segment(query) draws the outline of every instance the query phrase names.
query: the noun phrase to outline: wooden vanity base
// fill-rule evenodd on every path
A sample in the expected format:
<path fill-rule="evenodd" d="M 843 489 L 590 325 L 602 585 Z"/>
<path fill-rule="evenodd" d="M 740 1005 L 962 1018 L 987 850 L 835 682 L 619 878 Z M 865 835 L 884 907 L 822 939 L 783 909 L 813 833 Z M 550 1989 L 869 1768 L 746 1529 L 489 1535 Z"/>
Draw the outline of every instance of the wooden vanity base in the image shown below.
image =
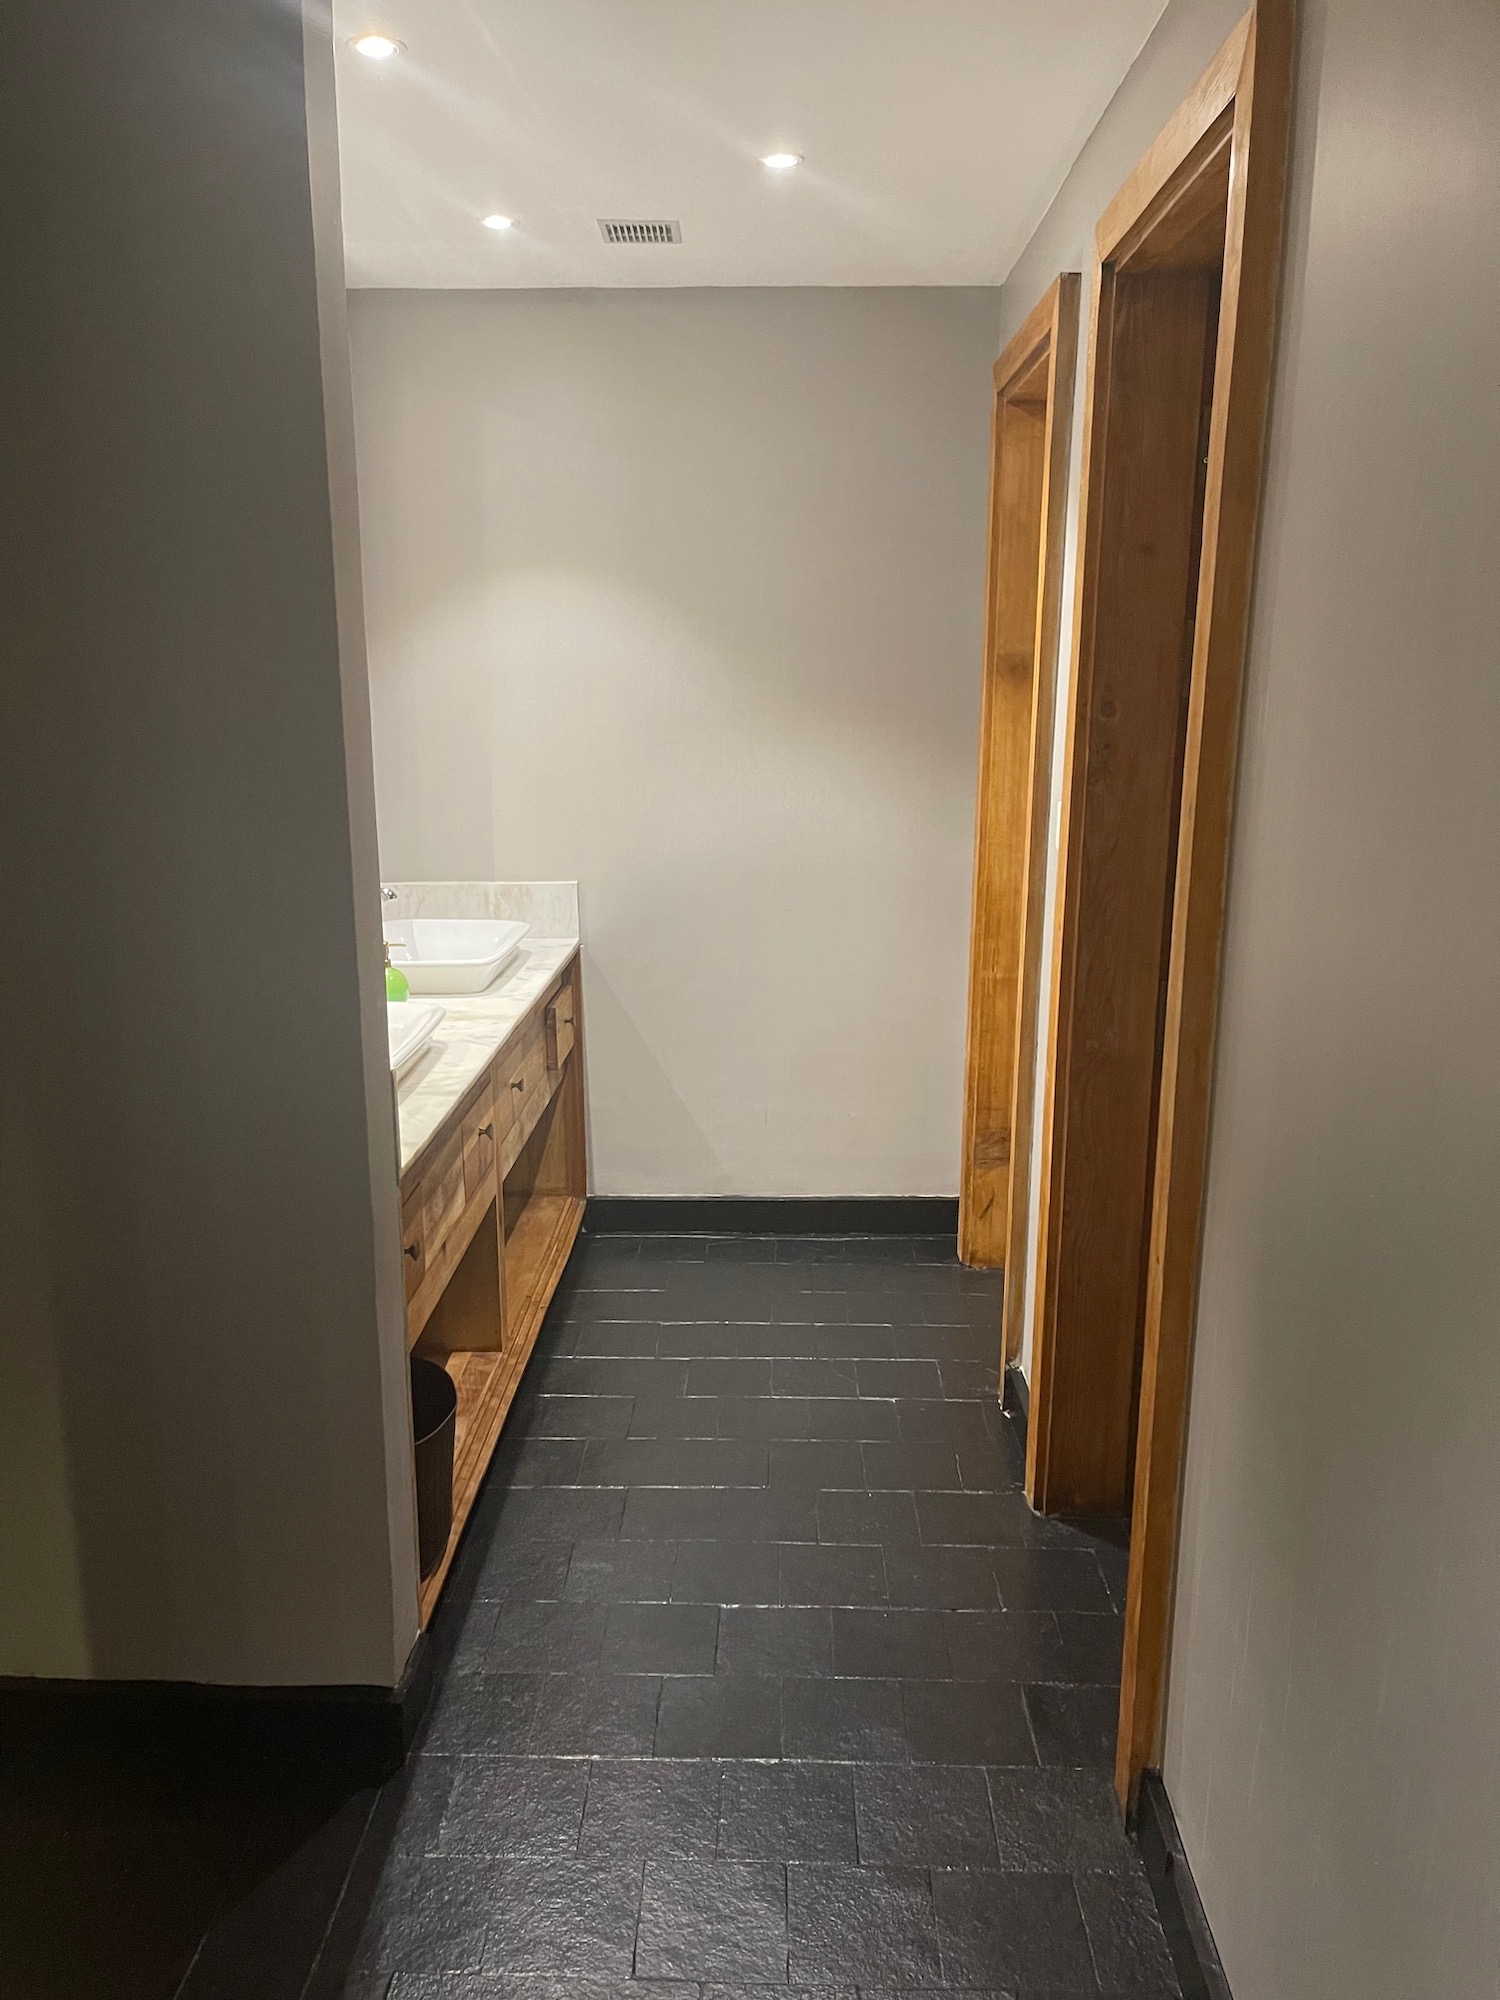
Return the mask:
<path fill-rule="evenodd" d="M 576 953 L 401 1175 L 403 1254 L 406 1269 L 408 1346 L 444 1364 L 458 1391 L 452 1529 L 442 1561 L 420 1587 L 421 1621 L 429 1622 L 549 1305 L 577 1236 L 585 1207 L 586 1177 L 582 1018 Z"/>

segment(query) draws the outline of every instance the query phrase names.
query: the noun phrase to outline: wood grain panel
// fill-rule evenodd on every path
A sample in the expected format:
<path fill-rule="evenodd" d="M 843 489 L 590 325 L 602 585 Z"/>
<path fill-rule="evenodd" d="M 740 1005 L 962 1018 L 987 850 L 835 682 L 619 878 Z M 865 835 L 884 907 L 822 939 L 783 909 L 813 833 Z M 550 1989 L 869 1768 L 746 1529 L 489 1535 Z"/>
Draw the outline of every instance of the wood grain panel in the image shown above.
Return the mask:
<path fill-rule="evenodd" d="M 1015 1178 L 1018 1077 L 1025 1064 L 1028 1027 L 1033 1064 L 1037 951 L 1027 945 L 1041 934 L 1035 904 L 1037 861 L 1045 868 L 1045 832 L 1034 834 L 1035 805 L 1048 791 L 1064 487 L 1077 325 L 1077 276 L 1069 273 L 1053 283 L 995 367 L 985 663 L 982 686 L 960 1216 L 960 1255 L 970 1264 L 994 1268 L 1007 1262 Z"/>

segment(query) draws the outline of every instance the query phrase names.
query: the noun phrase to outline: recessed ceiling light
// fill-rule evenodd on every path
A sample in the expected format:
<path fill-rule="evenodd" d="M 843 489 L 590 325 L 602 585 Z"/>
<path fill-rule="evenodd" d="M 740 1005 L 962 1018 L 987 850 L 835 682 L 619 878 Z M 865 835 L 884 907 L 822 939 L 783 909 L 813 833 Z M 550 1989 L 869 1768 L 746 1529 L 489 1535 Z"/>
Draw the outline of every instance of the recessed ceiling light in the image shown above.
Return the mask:
<path fill-rule="evenodd" d="M 380 33 L 367 33 L 354 38 L 351 44 L 355 50 L 372 61 L 385 61 L 399 53 L 403 46 L 399 41 Z"/>
<path fill-rule="evenodd" d="M 792 169 L 801 164 L 802 156 L 791 152 L 774 152 L 762 157 L 761 164 L 772 171 L 783 172 Z"/>
<path fill-rule="evenodd" d="M 513 218 L 496 212 L 483 218 L 483 226 L 493 231 L 502 232 L 510 230 L 513 226 Z"/>

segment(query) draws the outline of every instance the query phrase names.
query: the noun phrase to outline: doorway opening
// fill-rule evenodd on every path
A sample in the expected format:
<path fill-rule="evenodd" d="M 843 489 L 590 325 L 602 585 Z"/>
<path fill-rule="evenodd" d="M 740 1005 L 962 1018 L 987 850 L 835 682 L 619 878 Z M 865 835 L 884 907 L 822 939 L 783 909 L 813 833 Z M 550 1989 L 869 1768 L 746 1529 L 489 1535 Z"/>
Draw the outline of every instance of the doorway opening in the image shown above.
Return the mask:
<path fill-rule="evenodd" d="M 1006 1362 L 1020 1353 L 1025 1235 L 1029 1207 L 1036 1058 L 1067 470 L 1078 342 L 1079 276 L 1065 272 L 1054 281 L 995 365 L 986 635 L 981 715 L 959 1239 L 961 1259 L 972 1266 L 1004 1269 L 1003 1342 Z"/>
<path fill-rule="evenodd" d="M 1077 601 L 1067 733 L 1037 1227 L 1027 1493 L 1041 1512 L 1131 1515 L 1131 1551 L 1116 1778 L 1127 1804 L 1142 1770 L 1158 1760 L 1201 1210 L 1233 771 L 1280 258 L 1292 39 L 1288 0 L 1258 0 L 1098 223 L 1080 510 Z"/>

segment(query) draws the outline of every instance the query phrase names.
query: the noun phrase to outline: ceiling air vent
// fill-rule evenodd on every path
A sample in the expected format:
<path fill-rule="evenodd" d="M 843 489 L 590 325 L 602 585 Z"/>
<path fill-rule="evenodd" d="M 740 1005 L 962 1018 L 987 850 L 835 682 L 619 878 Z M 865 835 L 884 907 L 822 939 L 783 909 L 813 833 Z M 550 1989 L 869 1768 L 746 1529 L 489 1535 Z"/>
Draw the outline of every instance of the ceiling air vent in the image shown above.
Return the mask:
<path fill-rule="evenodd" d="M 622 245 L 654 245 L 679 244 L 682 240 L 680 223 L 676 221 L 649 220 L 599 219 L 599 227 L 604 241 L 609 244 Z"/>

